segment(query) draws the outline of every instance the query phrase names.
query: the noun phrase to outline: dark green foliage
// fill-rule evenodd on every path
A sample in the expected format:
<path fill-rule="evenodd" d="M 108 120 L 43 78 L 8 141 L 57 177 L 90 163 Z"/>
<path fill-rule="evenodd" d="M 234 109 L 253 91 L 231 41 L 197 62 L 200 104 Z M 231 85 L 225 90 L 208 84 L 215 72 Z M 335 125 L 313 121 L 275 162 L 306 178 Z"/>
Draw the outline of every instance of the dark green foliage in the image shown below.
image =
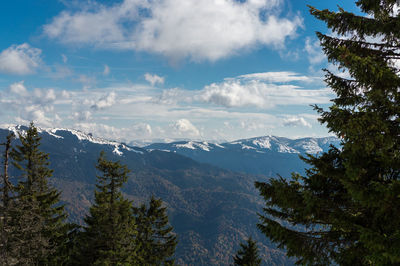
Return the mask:
<path fill-rule="evenodd" d="M 147 265 L 173 265 L 174 261 L 173 257 L 177 243 L 177 238 L 172 232 L 173 228 L 169 225 L 168 218 L 166 211 L 166 207 L 162 207 L 162 200 L 151 197 L 148 208 L 144 203 L 139 208 L 133 207 L 133 211 L 136 221 L 137 229 L 138 233 L 136 238 L 136 242 L 139 248 L 139 257 L 142 259 L 140 264 Z"/>
<path fill-rule="evenodd" d="M 246 241 L 245 245 L 244 243 L 240 243 L 241 248 L 234 257 L 234 265 L 243 266 L 257 266 L 261 265 L 262 260 L 259 256 L 258 247 L 257 249 L 257 244 L 251 237 Z"/>
<path fill-rule="evenodd" d="M 95 202 L 90 209 L 89 214 L 85 219 L 86 225 L 83 232 L 79 237 L 79 249 L 76 264 L 83 265 L 135 265 L 137 262 L 136 249 L 134 243 L 134 238 L 136 234 L 135 224 L 132 214 L 131 207 L 132 203 L 123 197 L 120 189 L 127 180 L 127 176 L 129 172 L 126 166 L 122 165 L 118 162 L 113 162 L 106 159 L 103 151 L 98 160 L 97 169 L 102 173 L 97 178 L 97 189 L 95 192 Z"/>
<path fill-rule="evenodd" d="M 66 215 L 64 211 L 64 206 L 60 204 L 60 193 L 48 184 L 48 180 L 52 176 L 52 172 L 49 168 L 48 155 L 39 150 L 40 140 L 37 130 L 32 122 L 25 135 L 19 134 L 19 139 L 21 143 L 14 148 L 11 153 L 13 164 L 20 172 L 17 185 L 10 191 L 12 196 L 9 201 L 9 246 L 13 258 L 18 258 L 20 263 L 35 264 L 39 263 L 45 265 L 63 262 L 62 258 L 53 256 L 61 249 L 65 241 L 69 226 L 65 223 Z"/>
<path fill-rule="evenodd" d="M 10 226 L 9 222 L 10 212 L 12 207 L 10 203 L 10 194 L 14 188 L 9 180 L 8 168 L 9 166 L 9 155 L 11 148 L 11 143 L 14 137 L 15 137 L 13 133 L 10 133 L 7 137 L 6 143 L 0 144 L 5 146 L 4 150 L 3 159 L 3 172 L 1 182 L 1 189 L 0 189 L 2 196 L 1 195 L 0 212 L 0 264 L 3 265 L 11 264 L 12 260 L 10 254 L 9 236 L 10 230 Z"/>
<path fill-rule="evenodd" d="M 351 38 L 339 38 L 317 33 L 324 51 L 330 62 L 337 64 L 340 69 L 349 71 L 350 78 L 342 78 L 326 70 L 326 83 L 337 95 L 328 111 L 315 107 L 321 115 L 320 122 L 326 124 L 331 132 L 342 138 L 342 149 L 332 147 L 330 151 L 317 157 L 311 156 L 302 159 L 311 165 L 305 176 L 295 175 L 289 180 L 281 178 L 272 179 L 267 183 L 255 183 L 267 203 L 259 227 L 264 234 L 281 247 L 287 249 L 287 254 L 298 258 L 298 264 L 311 265 L 327 265 L 333 263 L 344 265 L 392 265 L 400 263 L 400 92 L 399 70 L 394 63 L 399 58 L 400 16 L 393 11 L 394 0 L 360 0 L 355 3 L 370 16 L 360 16 L 341 10 L 334 12 L 310 8 L 312 14 L 319 19 L 325 21 L 331 30 L 340 35 L 351 35 Z M 375 37 L 383 41 L 373 40 L 367 37 Z M 299 230 L 298 224 L 307 230 Z"/>

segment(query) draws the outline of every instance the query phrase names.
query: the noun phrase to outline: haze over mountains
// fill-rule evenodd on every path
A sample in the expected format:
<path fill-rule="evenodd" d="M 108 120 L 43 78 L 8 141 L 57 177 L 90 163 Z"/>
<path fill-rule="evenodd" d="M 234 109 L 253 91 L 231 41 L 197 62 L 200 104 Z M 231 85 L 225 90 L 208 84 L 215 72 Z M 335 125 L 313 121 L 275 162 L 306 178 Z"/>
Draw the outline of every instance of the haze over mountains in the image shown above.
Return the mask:
<path fill-rule="evenodd" d="M 255 180 L 264 181 L 278 173 L 284 176 L 292 172 L 302 172 L 305 166 L 298 158 L 299 154 L 311 153 L 315 154 L 327 150 L 330 144 L 339 145 L 339 140 L 333 137 L 316 139 L 312 138 L 293 140 L 271 136 L 241 140 L 220 144 L 203 142 L 185 141 L 170 143 L 155 143 L 142 148 L 130 146 L 117 142 L 100 139 L 76 130 L 58 129 L 39 129 L 42 140 L 41 149 L 50 154 L 51 167 L 54 171 L 53 184 L 62 191 L 62 197 L 66 204 L 71 220 L 80 223 L 93 199 L 93 191 L 96 178 L 95 164 L 100 151 L 104 150 L 109 158 L 122 161 L 132 171 L 123 192 L 137 204 L 145 201 L 152 195 L 162 198 L 168 208 L 170 220 L 178 237 L 177 262 L 184 265 L 227 265 L 232 263 L 232 256 L 236 251 L 240 241 L 252 235 L 260 244 L 260 251 L 268 265 L 291 265 L 292 261 L 286 258 L 284 252 L 278 249 L 255 228 L 258 221 L 257 212 L 261 211 L 263 202 L 253 185 Z M 0 130 L 0 139 L 4 140 L 9 131 L 20 132 L 26 128 L 20 126 Z"/>

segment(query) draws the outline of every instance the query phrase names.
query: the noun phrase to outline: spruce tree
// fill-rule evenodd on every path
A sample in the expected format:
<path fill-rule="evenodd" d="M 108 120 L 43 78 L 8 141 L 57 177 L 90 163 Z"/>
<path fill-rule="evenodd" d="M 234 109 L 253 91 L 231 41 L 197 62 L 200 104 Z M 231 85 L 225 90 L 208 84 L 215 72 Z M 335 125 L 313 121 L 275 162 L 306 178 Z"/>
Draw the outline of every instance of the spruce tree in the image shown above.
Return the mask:
<path fill-rule="evenodd" d="M 120 190 L 122 186 L 127 180 L 129 171 L 127 167 L 117 162 L 110 161 L 105 158 L 105 153 L 101 152 L 96 168 L 102 173 L 97 176 L 97 181 L 95 195 L 95 202 L 91 207 L 88 215 L 85 219 L 86 226 L 84 227 L 84 231 L 81 235 L 78 245 L 80 249 L 79 254 L 77 258 L 76 265 L 137 265 L 137 260 L 134 239 L 136 233 L 134 221 L 132 214 L 132 203 L 128 200 L 124 198 Z"/>
<path fill-rule="evenodd" d="M 257 244 L 251 237 L 245 242 L 247 243 L 240 243 L 240 249 L 234 257 L 234 265 L 243 266 L 260 266 L 262 261 L 260 257 L 258 251 Z"/>
<path fill-rule="evenodd" d="M 317 36 L 329 61 L 336 64 L 341 70 L 347 70 L 350 77 L 339 76 L 327 70 L 325 80 L 327 84 L 337 95 L 328 110 L 314 106 L 321 116 L 320 122 L 326 124 L 329 130 L 341 139 L 341 148 L 331 147 L 329 151 L 318 156 L 310 156 L 302 159 L 311 166 L 304 176 L 293 174 L 291 179 L 274 178 L 265 183 L 257 182 L 256 186 L 266 201 L 266 206 L 259 227 L 264 234 L 287 250 L 287 255 L 297 257 L 297 264 L 312 265 L 328 265 L 334 263 L 341 265 L 400 265 L 400 82 L 398 62 L 400 58 L 400 15 L 394 8 L 397 0 L 360 0 L 355 3 L 367 15 L 357 15 L 341 9 L 337 12 L 310 7 L 311 14 L 324 22 L 337 35 L 329 36 L 318 32 Z"/>
<path fill-rule="evenodd" d="M 138 247 L 142 265 L 174 265 L 174 259 L 173 257 L 177 243 L 177 236 L 172 232 L 173 228 L 168 221 L 168 217 L 166 212 L 167 208 L 162 206 L 162 200 L 151 197 L 148 208 L 144 203 L 139 207 L 134 207 L 133 210 L 138 232 L 136 239 L 136 244 Z"/>
<path fill-rule="evenodd" d="M 24 134 L 20 133 L 18 135 L 21 144 L 16 146 L 11 153 L 13 164 L 19 171 L 20 175 L 18 183 L 14 190 L 13 207 L 10 215 L 12 230 L 10 241 L 12 242 L 14 256 L 22 260 L 21 263 L 49 265 L 56 263 L 62 263 L 64 258 L 59 254 L 61 256 L 54 256 L 60 251 L 67 240 L 67 234 L 70 227 L 64 222 L 67 216 L 64 210 L 64 206 L 60 202 L 60 192 L 48 183 L 53 171 L 49 167 L 48 154 L 39 150 L 40 142 L 40 137 L 36 128 L 32 122 Z"/>
<path fill-rule="evenodd" d="M 0 145 L 4 145 L 3 164 L 3 170 L 1 186 L 1 191 L 0 216 L 0 232 L 1 236 L 0 249 L 0 265 L 10 265 L 15 259 L 10 255 L 9 234 L 11 233 L 10 222 L 9 223 L 11 209 L 13 204 L 10 204 L 10 197 L 13 190 L 13 186 L 9 179 L 8 167 L 9 169 L 9 156 L 11 149 L 11 143 L 15 136 L 11 132 L 7 137 L 7 141 Z"/>

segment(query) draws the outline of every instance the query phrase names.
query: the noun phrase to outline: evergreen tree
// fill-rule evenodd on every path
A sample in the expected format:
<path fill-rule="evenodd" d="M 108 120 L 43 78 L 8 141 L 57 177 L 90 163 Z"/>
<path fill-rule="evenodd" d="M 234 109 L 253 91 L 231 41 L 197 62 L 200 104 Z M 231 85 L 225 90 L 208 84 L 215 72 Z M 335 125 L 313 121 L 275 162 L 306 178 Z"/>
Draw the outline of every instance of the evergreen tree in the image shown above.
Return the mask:
<path fill-rule="evenodd" d="M 60 192 L 47 183 L 52 175 L 52 171 L 49 167 L 48 154 L 39 150 L 40 138 L 36 128 L 32 122 L 25 134 L 18 134 L 21 144 L 16 146 L 11 153 L 13 164 L 19 171 L 21 175 L 20 179 L 15 189 L 15 195 L 13 199 L 14 205 L 10 214 L 10 221 L 12 228 L 12 236 L 10 240 L 13 244 L 13 248 L 14 256 L 24 261 L 23 263 L 49 265 L 62 262 L 62 258 L 54 255 L 60 250 L 65 243 L 67 234 L 69 227 L 65 222 L 67 216 L 64 210 L 64 206 L 60 202 Z"/>
<path fill-rule="evenodd" d="M 243 266 L 260 266 L 262 261 L 260 257 L 258 251 L 257 244 L 250 236 L 244 245 L 242 242 L 240 245 L 241 248 L 234 257 L 234 265 Z"/>
<path fill-rule="evenodd" d="M 132 203 L 128 200 L 124 198 L 120 190 L 122 186 L 127 180 L 127 176 L 129 171 L 125 165 L 122 165 L 118 162 L 113 162 L 106 159 L 103 151 L 100 155 L 96 168 L 102 173 L 97 176 L 97 181 L 95 195 L 95 203 L 91 207 L 89 211 L 89 215 L 85 218 L 86 226 L 79 240 L 80 253 L 77 258 L 76 265 L 137 265 L 137 258 L 135 250 L 134 239 L 136 233 L 134 221 L 131 208 Z"/>
<path fill-rule="evenodd" d="M 147 265 L 174 265 L 174 261 L 173 257 L 177 243 L 177 239 L 176 235 L 172 233 L 173 227 L 169 225 L 168 218 L 166 211 L 166 207 L 162 207 L 162 200 L 151 197 L 148 208 L 144 203 L 139 207 L 134 207 L 133 209 L 138 233 L 136 239 L 136 244 L 139 250 L 139 257 L 142 259 L 140 264 Z"/>
<path fill-rule="evenodd" d="M 297 257 L 297 263 L 307 265 L 327 265 L 334 263 L 341 265 L 400 265 L 400 86 L 399 68 L 395 63 L 400 57 L 399 45 L 400 39 L 400 17 L 398 12 L 393 10 L 397 0 L 357 0 L 356 4 L 367 16 L 357 15 L 340 9 L 336 12 L 321 10 L 310 7 L 311 14 L 325 22 L 338 38 L 317 33 L 324 51 L 329 61 L 337 64 L 340 69 L 349 71 L 350 78 L 344 78 L 326 70 L 326 83 L 337 95 L 328 111 L 315 106 L 316 110 L 321 114 L 320 122 L 325 123 L 330 131 L 342 139 L 341 149 L 331 147 L 329 151 L 319 156 L 310 156 L 302 159 L 311 165 L 304 177 L 294 173 L 291 179 L 275 178 L 266 183 L 255 183 L 266 203 L 259 227 L 264 234 L 281 247 L 287 249 L 287 255 Z"/>
<path fill-rule="evenodd" d="M 14 137 L 16 136 L 12 133 L 7 136 L 7 142 L 1 145 L 5 146 L 4 150 L 3 159 L 3 170 L 1 186 L 1 192 L 2 194 L 0 206 L 0 222 L 1 237 L 0 248 L 0 265 L 10 265 L 14 260 L 10 255 L 9 248 L 10 250 L 9 241 L 9 235 L 10 231 L 9 220 L 12 203 L 10 205 L 10 193 L 12 193 L 13 187 L 9 179 L 8 169 L 9 167 L 9 154 L 11 150 L 11 143 Z"/>

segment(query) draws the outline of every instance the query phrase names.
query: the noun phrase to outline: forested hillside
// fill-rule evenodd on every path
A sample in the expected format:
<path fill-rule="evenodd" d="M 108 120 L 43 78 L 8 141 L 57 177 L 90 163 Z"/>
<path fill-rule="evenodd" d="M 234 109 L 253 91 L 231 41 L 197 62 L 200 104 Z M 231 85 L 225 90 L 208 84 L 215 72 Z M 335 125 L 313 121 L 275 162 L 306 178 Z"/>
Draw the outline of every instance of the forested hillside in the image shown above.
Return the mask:
<path fill-rule="evenodd" d="M 168 209 L 168 215 L 178 239 L 176 255 L 177 262 L 183 264 L 208 265 L 218 265 L 232 263 L 234 254 L 238 248 L 241 241 L 251 236 L 261 244 L 260 253 L 265 261 L 271 265 L 290 265 L 291 261 L 287 259 L 283 251 L 278 249 L 259 233 L 256 226 L 258 220 L 257 213 L 261 211 L 262 201 L 253 185 L 255 180 L 266 180 L 266 177 L 241 174 L 224 170 L 205 164 L 198 163 L 188 158 L 174 153 L 158 151 L 149 152 L 139 148 L 129 147 L 122 144 L 97 139 L 79 132 L 64 130 L 59 130 L 52 132 L 43 131 L 39 134 L 42 138 L 40 148 L 49 154 L 50 166 L 54 171 L 51 183 L 62 192 L 61 198 L 66 204 L 66 209 L 69 215 L 69 220 L 83 225 L 82 218 L 86 215 L 90 205 L 94 202 L 93 193 L 97 173 L 95 166 L 100 153 L 103 149 L 107 157 L 113 160 L 119 160 L 131 170 L 127 182 L 122 189 L 124 195 L 138 206 L 148 201 L 149 197 L 153 195 L 162 199 Z M 0 130 L 0 138 L 4 139 L 9 130 Z M 27 130 L 22 127 L 17 130 Z"/>

